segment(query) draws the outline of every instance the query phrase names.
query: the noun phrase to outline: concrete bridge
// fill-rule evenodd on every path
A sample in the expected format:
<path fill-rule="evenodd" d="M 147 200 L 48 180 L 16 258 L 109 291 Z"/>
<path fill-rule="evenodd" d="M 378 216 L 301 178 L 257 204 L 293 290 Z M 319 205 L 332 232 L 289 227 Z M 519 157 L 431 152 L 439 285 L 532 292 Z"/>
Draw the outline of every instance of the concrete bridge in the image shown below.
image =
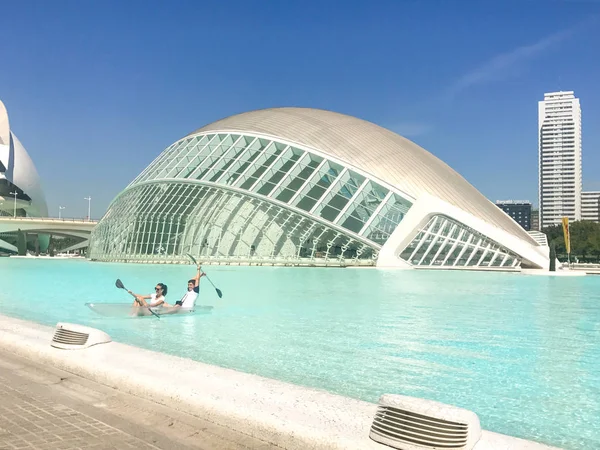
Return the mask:
<path fill-rule="evenodd" d="M 32 217 L 18 217 L 0 216 L 0 233 L 12 233 L 20 230 L 24 232 L 45 235 L 55 235 L 67 237 L 76 237 L 84 240 L 70 247 L 62 250 L 65 251 L 71 251 L 87 247 L 89 244 L 89 239 L 92 231 L 98 222 L 94 220 L 66 218 Z M 17 252 L 17 247 L 0 239 L 0 247 Z"/>

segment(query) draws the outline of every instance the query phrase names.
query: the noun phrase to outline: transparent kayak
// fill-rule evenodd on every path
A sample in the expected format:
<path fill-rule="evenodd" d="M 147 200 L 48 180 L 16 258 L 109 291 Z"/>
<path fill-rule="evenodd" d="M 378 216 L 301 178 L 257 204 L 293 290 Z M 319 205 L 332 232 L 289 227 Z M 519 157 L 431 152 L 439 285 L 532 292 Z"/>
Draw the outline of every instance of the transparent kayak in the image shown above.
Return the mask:
<path fill-rule="evenodd" d="M 133 317 L 154 316 L 146 307 L 140 307 L 134 306 L 130 303 L 84 303 L 87 307 L 101 315 L 109 317 Z M 205 314 L 212 311 L 213 306 L 201 305 L 197 305 L 192 308 L 170 307 L 161 307 L 151 308 L 153 312 L 160 316 L 167 315 L 184 315 Z"/>

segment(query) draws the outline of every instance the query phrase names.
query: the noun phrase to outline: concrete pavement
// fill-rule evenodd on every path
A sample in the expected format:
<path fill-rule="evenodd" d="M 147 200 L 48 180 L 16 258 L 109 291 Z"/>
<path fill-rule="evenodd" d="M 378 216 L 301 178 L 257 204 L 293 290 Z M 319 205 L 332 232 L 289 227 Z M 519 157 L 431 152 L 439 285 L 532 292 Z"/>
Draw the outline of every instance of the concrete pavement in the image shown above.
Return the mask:
<path fill-rule="evenodd" d="M 80 449 L 202 449 L 219 450 L 250 449 L 263 450 L 279 448 L 273 445 L 207 421 L 110 388 L 63 371 L 40 364 L 0 349 L 0 449 L 59 449 L 63 450 Z"/>

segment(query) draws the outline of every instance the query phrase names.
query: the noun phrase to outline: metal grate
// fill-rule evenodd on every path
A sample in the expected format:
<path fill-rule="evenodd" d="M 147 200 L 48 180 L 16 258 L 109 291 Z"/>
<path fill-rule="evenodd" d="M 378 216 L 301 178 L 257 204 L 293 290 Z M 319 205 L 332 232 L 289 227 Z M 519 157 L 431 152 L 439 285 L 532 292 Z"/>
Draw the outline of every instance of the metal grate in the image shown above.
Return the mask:
<path fill-rule="evenodd" d="M 62 328 L 56 330 L 52 340 L 52 342 L 56 343 L 69 345 L 82 346 L 86 344 L 89 337 L 89 333 L 83 333 Z"/>
<path fill-rule="evenodd" d="M 458 449 L 465 448 L 468 440 L 469 429 L 468 424 L 448 421 L 423 415 L 397 408 L 386 406 L 379 406 L 371 429 L 371 433 L 398 443 L 405 443 L 439 449 Z"/>

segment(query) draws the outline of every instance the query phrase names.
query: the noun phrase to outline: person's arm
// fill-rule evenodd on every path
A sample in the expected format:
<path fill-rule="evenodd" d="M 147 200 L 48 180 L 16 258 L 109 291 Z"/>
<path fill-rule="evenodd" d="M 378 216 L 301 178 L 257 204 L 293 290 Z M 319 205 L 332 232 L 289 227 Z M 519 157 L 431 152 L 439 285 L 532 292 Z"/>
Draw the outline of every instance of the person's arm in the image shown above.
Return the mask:
<path fill-rule="evenodd" d="M 199 294 L 199 284 L 201 277 L 202 277 L 206 275 L 205 273 L 201 271 L 201 267 L 202 266 L 198 265 L 198 272 L 195 278 L 194 277 L 195 283 L 195 287 L 194 285 L 193 291 L 197 294 Z"/>
<path fill-rule="evenodd" d="M 147 305 L 150 307 L 155 307 L 160 305 L 164 303 L 164 297 L 160 297 L 162 298 L 154 303 L 151 303 Z"/>
<path fill-rule="evenodd" d="M 152 298 L 151 297 L 151 295 L 148 295 L 144 296 L 136 294 L 129 290 L 127 292 L 132 295 L 135 299 L 139 301 Z"/>
<path fill-rule="evenodd" d="M 194 283 L 194 287 L 198 287 L 200 278 L 203 274 L 201 271 L 201 265 L 197 265 L 197 272 L 194 278 L 193 277 Z"/>

